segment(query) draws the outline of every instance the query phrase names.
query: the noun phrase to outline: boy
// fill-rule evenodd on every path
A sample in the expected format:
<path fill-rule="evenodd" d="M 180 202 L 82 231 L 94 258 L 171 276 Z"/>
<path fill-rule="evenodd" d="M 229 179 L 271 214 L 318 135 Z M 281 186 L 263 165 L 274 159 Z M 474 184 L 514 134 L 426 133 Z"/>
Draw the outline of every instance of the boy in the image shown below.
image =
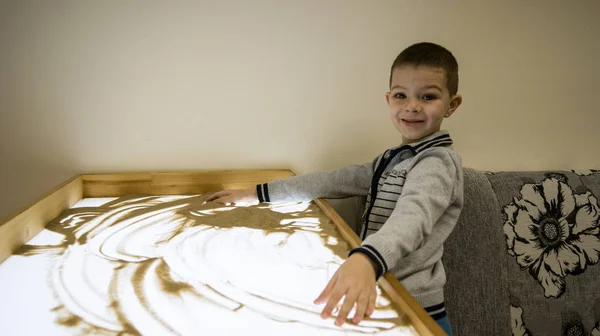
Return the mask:
<path fill-rule="evenodd" d="M 453 55 L 446 49 L 436 44 L 423 42 L 412 45 L 400 53 L 391 67 L 390 90 L 386 95 L 392 122 L 402 136 L 402 145 L 386 151 L 370 163 L 346 167 L 335 171 L 311 173 L 256 186 L 257 189 L 221 191 L 211 195 L 206 200 L 222 203 L 239 203 L 293 201 L 308 201 L 318 198 L 341 198 L 367 194 L 367 204 L 361 234 L 362 246 L 351 251 L 347 260 L 341 265 L 314 304 L 327 303 L 321 314 L 323 318 L 329 317 L 341 298 L 346 296 L 335 323 L 341 326 L 356 303 L 356 313 L 352 320 L 356 324 L 373 312 L 376 298 L 376 280 L 389 270 L 450 336 L 451 330 L 445 309 L 443 289 L 447 278 L 441 261 L 444 242 L 455 226 L 463 205 L 463 174 L 460 157 L 451 149 L 452 141 L 447 131 L 440 130 L 443 119 L 451 116 L 463 101 L 458 93 L 458 65 Z"/>

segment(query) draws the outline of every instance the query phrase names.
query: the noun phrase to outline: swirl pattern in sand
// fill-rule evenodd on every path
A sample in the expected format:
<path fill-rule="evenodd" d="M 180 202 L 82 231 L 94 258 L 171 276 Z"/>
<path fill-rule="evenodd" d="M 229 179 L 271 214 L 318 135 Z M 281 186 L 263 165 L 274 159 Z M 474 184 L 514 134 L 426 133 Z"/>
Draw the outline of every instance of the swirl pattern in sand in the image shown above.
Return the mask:
<path fill-rule="evenodd" d="M 380 290 L 375 313 L 358 325 L 348 323 L 341 327 L 334 326 L 334 317 L 324 320 L 319 316 L 323 306 L 312 303 L 347 256 L 348 248 L 331 222 L 314 203 L 263 204 L 245 207 L 227 207 L 214 203 L 204 203 L 202 196 L 139 196 L 114 199 L 99 206 L 80 206 L 66 211 L 45 228 L 63 238 L 55 244 L 26 244 L 17 254 L 30 258 L 49 256 L 48 284 L 59 304 L 52 312 L 57 324 L 75 333 L 117 335 L 238 335 L 249 333 L 299 335 L 344 335 L 359 334 L 416 335 L 415 331 L 392 307 Z"/>

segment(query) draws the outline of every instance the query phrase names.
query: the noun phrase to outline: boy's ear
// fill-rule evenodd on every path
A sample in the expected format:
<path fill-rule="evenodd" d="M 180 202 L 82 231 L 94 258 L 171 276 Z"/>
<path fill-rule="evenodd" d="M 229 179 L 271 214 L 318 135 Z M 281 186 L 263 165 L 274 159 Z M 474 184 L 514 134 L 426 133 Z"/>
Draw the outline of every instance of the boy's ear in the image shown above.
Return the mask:
<path fill-rule="evenodd" d="M 446 118 L 450 117 L 462 103 L 462 96 L 457 94 L 457 95 L 454 96 L 450 102 L 448 110 L 445 115 Z"/>
<path fill-rule="evenodd" d="M 386 101 L 388 105 L 390 104 L 390 100 L 391 94 L 390 92 L 387 92 L 385 96 L 386 97 Z"/>

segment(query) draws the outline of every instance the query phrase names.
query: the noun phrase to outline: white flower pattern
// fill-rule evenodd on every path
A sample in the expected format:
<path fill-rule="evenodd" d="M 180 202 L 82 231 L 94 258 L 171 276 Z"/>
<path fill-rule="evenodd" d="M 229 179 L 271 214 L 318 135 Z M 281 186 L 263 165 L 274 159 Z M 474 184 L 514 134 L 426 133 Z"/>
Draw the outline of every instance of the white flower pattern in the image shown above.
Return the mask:
<path fill-rule="evenodd" d="M 520 307 L 515 307 L 511 305 L 510 310 L 511 328 L 513 336 L 529 336 L 532 334 L 527 329 L 524 324 L 522 314 L 523 316 L 523 309 Z"/>
<path fill-rule="evenodd" d="M 532 332 L 526 327 L 523 317 L 524 311 L 522 307 L 516 307 L 511 304 L 510 309 L 510 318 L 511 332 L 512 336 L 533 336 Z M 582 335 L 586 332 L 581 329 L 568 329 L 565 331 L 564 329 L 564 335 Z M 590 331 L 589 336 L 600 336 L 600 320 L 595 324 L 595 328 Z M 580 328 L 584 328 L 581 325 Z"/>
<path fill-rule="evenodd" d="M 589 191 L 582 194 L 574 194 L 571 188 L 558 176 L 554 175 L 545 179 L 538 184 L 526 184 L 521 189 L 521 198 L 514 197 L 514 201 L 503 208 L 505 217 L 504 228 L 508 253 L 516 258 L 518 264 L 537 280 L 543 288 L 545 297 L 558 298 L 565 292 L 565 277 L 570 274 L 574 275 L 582 273 L 588 265 L 598 264 L 600 257 L 600 210 L 596 197 Z"/>
<path fill-rule="evenodd" d="M 591 331 L 590 336 L 600 336 L 600 320 L 598 323 L 597 321 L 595 328 Z"/>
<path fill-rule="evenodd" d="M 577 175 L 582 176 L 587 176 L 595 174 L 599 174 L 600 172 L 600 170 L 591 170 L 587 169 L 589 170 L 570 170 Z"/>

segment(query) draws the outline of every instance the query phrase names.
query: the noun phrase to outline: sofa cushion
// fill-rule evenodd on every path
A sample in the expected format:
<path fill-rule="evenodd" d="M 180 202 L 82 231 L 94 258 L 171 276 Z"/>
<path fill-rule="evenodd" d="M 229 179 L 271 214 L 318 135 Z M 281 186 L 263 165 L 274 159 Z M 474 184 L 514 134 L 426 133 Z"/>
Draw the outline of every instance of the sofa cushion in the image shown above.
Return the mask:
<path fill-rule="evenodd" d="M 464 209 L 454 230 L 445 243 L 443 261 L 447 276 L 447 283 L 445 291 L 447 310 L 455 335 L 467 336 L 496 335 L 510 335 L 509 314 L 509 296 L 506 261 L 503 257 L 506 253 L 502 228 L 502 218 L 499 214 L 500 207 L 488 180 L 483 173 L 470 169 L 464 169 Z"/>
<path fill-rule="evenodd" d="M 503 261 L 506 265 L 508 280 L 509 307 L 511 318 L 511 330 L 513 335 L 600 335 L 600 221 L 600 208 L 597 200 L 600 195 L 600 172 L 596 171 L 556 172 L 502 172 L 485 174 L 501 208 L 490 215 L 499 218 L 504 236 L 502 253 L 489 256 Z M 467 216 L 468 225 L 477 226 Z M 492 221 L 498 225 L 498 220 Z"/>

